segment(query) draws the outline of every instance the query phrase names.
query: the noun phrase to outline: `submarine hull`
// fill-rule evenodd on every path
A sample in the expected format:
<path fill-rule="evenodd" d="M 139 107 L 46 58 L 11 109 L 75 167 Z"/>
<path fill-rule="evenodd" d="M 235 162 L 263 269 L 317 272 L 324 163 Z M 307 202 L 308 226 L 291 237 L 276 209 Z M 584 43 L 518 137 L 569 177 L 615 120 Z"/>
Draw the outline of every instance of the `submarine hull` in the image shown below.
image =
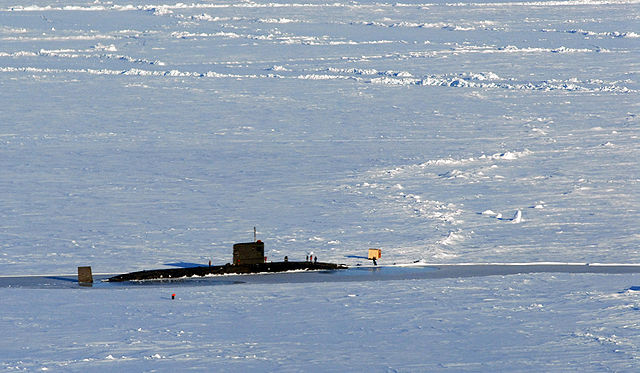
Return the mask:
<path fill-rule="evenodd" d="M 317 262 L 272 262 L 268 263 L 242 264 L 218 266 L 205 266 L 186 268 L 180 268 L 149 270 L 128 273 L 115 276 L 107 279 L 108 282 L 114 282 L 152 280 L 158 280 L 175 278 L 196 277 L 201 277 L 211 275 L 244 274 L 271 273 L 304 270 L 314 271 L 321 270 L 328 270 L 347 269 L 348 267 L 340 264 Z"/>

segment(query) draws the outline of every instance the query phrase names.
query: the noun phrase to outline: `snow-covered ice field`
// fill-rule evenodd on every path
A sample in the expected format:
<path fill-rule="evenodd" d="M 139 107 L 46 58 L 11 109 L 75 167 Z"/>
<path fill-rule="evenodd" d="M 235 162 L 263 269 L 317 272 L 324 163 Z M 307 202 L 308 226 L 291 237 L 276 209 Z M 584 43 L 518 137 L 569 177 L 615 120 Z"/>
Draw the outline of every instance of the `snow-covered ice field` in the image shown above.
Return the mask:
<path fill-rule="evenodd" d="M 630 275 L 563 275 L 524 275 L 420 281 L 327 283 L 312 284 L 242 285 L 181 288 L 152 287 L 143 289 L 12 290 L 2 289 L 2 329 L 9 332 L 0 341 L 2 366 L 6 371 L 39 370 L 84 372 L 201 371 L 358 371 L 363 372 L 412 371 L 545 371 L 607 371 L 630 372 L 637 371 L 640 341 L 639 326 L 640 299 L 637 291 L 625 291 L 624 287 L 638 278 Z"/>
<path fill-rule="evenodd" d="M 270 259 L 301 260 L 311 251 L 323 261 L 356 264 L 369 247 L 382 248 L 384 263 L 565 262 L 640 263 L 640 0 L 374 2 L 370 1 L 206 1 L 183 3 L 157 1 L 0 1 L 0 276 L 73 273 L 79 265 L 91 265 L 97 273 L 119 273 L 181 263 L 230 262 L 232 243 L 251 240 L 254 225 Z M 255 284 L 181 288 L 176 300 L 170 300 L 171 288 L 50 290 L 0 288 L 0 331 L 0 367 L 5 370 L 104 371 L 200 370 L 319 371 L 534 371 L 635 371 L 640 358 L 639 301 L 639 275 L 533 274 L 476 278 L 309 284 Z"/>

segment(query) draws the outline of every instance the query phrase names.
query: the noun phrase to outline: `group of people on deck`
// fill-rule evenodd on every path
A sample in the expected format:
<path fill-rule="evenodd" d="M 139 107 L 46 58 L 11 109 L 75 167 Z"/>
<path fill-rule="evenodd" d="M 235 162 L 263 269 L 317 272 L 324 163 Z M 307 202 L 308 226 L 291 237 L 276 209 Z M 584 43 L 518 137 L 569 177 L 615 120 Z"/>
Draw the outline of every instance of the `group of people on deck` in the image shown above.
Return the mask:
<path fill-rule="evenodd" d="M 314 256 L 313 253 L 311 254 L 306 256 L 306 262 L 313 262 L 314 264 L 317 263 L 317 256 Z M 284 258 L 284 262 L 288 262 L 288 256 L 285 256 Z"/>

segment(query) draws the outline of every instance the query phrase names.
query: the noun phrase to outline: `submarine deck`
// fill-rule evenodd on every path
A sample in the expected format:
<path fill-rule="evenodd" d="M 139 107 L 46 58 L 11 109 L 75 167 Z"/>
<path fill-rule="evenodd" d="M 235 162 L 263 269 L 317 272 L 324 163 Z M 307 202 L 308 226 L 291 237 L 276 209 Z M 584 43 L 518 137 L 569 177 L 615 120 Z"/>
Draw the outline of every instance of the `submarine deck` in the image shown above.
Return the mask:
<path fill-rule="evenodd" d="M 241 264 L 217 266 L 204 266 L 185 268 L 180 268 L 149 270 L 133 272 L 110 277 L 107 281 L 111 282 L 134 281 L 160 279 L 191 277 L 197 276 L 202 277 L 210 275 L 244 274 L 267 273 L 274 273 L 292 271 L 307 270 L 311 271 L 318 270 L 326 270 L 347 269 L 347 266 L 333 263 L 313 262 L 268 262 L 270 263 L 247 264 Z"/>

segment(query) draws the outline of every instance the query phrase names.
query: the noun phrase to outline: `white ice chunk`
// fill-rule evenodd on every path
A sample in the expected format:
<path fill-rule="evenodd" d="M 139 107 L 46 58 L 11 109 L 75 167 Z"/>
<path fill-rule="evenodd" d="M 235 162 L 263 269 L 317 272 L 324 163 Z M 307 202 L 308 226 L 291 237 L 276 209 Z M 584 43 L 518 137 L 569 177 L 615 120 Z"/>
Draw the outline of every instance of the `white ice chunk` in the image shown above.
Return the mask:
<path fill-rule="evenodd" d="M 512 223 L 517 224 L 521 222 L 522 220 L 522 214 L 521 210 L 517 210 L 517 211 L 514 215 L 513 220 L 512 218 Z"/>

